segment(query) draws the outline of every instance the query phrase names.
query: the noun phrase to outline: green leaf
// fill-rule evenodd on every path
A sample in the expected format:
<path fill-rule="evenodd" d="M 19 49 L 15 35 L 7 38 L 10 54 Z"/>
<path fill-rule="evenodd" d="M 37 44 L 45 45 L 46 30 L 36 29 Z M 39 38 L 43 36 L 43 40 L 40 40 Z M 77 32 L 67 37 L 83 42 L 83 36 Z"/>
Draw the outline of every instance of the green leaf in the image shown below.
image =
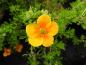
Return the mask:
<path fill-rule="evenodd" d="M 65 45 L 64 44 L 61 40 L 58 44 L 57 42 L 57 47 L 61 49 L 65 49 Z"/>

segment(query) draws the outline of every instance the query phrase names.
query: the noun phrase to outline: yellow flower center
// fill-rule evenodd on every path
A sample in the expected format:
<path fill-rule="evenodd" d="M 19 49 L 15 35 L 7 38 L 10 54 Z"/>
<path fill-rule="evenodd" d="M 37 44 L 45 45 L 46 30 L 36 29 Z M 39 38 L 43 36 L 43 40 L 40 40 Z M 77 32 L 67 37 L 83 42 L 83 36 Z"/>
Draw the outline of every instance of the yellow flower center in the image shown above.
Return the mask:
<path fill-rule="evenodd" d="M 47 33 L 45 29 L 40 29 L 40 33 L 42 34 L 46 34 Z"/>

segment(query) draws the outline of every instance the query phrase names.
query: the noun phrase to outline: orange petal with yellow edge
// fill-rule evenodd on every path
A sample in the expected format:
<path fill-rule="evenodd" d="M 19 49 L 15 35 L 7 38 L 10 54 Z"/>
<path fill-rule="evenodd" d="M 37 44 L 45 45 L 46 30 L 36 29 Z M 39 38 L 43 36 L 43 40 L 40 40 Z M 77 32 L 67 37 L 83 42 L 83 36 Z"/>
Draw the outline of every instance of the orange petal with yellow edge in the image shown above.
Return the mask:
<path fill-rule="evenodd" d="M 29 43 L 30 44 L 34 47 L 37 47 L 42 45 L 43 43 L 43 39 L 41 38 L 30 38 L 28 39 Z"/>
<path fill-rule="evenodd" d="M 58 32 L 58 24 L 56 22 L 52 22 L 50 26 L 48 28 L 48 34 L 51 36 L 55 36 Z"/>
<path fill-rule="evenodd" d="M 38 28 L 36 24 L 32 23 L 33 24 L 29 24 L 26 26 L 26 30 L 27 36 L 32 37 L 36 37 L 38 34 L 38 30 L 40 30 L 36 28 Z"/>
<path fill-rule="evenodd" d="M 43 46 L 48 47 L 49 47 L 53 44 L 54 38 L 51 36 L 46 37 L 48 38 L 43 38 Z"/>
<path fill-rule="evenodd" d="M 37 25 L 38 23 L 40 27 L 43 28 L 49 25 L 50 25 L 51 21 L 51 19 L 49 15 L 45 14 L 44 14 L 40 16 L 39 16 L 37 20 Z"/>

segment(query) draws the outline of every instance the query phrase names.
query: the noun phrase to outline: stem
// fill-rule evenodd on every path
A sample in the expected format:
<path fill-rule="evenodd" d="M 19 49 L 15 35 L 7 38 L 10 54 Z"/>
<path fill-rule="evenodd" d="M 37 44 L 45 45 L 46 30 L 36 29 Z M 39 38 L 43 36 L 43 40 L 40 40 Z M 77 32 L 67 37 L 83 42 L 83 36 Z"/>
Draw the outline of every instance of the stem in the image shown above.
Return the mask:
<path fill-rule="evenodd" d="M 51 59 L 49 65 L 53 65 L 51 63 Z M 49 52 L 51 53 L 51 46 L 50 49 L 49 47 L 50 51 Z"/>
<path fill-rule="evenodd" d="M 45 47 L 43 51 L 44 55 L 46 55 L 45 49 Z"/>
<path fill-rule="evenodd" d="M 45 53 L 46 48 L 43 48 L 43 53 L 45 57 L 46 55 L 46 51 Z M 43 61 L 46 62 L 46 61 L 47 60 Z M 47 65 L 46 63 L 45 65 Z"/>
<path fill-rule="evenodd" d="M 31 45 L 31 53 L 33 56 L 34 51 L 33 53 L 33 47 Z"/>
<path fill-rule="evenodd" d="M 31 45 L 31 55 L 34 62 L 36 62 L 36 55 L 33 50 L 33 47 Z M 37 65 L 37 64 L 36 63 L 36 65 Z"/>
<path fill-rule="evenodd" d="M 36 7 L 36 0 L 35 1 L 34 5 L 35 4 Z"/>
<path fill-rule="evenodd" d="M 48 0 L 44 0 L 46 1 L 46 5 L 48 10 L 50 9 L 50 1 Z"/>
<path fill-rule="evenodd" d="M 46 48 L 44 48 L 43 52 L 45 56 L 47 55 L 46 50 Z M 52 51 L 51 50 L 51 46 L 49 49 L 50 54 Z M 49 65 L 53 65 L 52 64 L 50 59 Z M 45 60 L 45 62 L 46 62 L 46 61 Z M 47 65 L 47 64 L 46 63 L 46 65 Z"/>

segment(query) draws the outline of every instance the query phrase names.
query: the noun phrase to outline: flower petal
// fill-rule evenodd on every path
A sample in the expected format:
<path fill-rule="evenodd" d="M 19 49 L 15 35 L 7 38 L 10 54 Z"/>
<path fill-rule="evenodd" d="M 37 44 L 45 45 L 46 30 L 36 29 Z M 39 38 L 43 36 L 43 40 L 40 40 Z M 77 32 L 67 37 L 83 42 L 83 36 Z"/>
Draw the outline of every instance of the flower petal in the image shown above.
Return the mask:
<path fill-rule="evenodd" d="M 58 26 L 56 22 L 52 22 L 50 26 L 48 28 L 48 34 L 51 36 L 53 36 L 57 34 L 58 32 Z"/>
<path fill-rule="evenodd" d="M 28 41 L 29 39 L 29 44 L 30 44 L 35 47 L 41 46 L 43 43 L 43 39 L 41 38 L 29 38 Z"/>
<path fill-rule="evenodd" d="M 21 44 L 17 44 L 15 48 L 16 52 L 20 53 L 21 51 L 22 53 L 23 45 Z"/>
<path fill-rule="evenodd" d="M 51 21 L 51 19 L 49 15 L 46 14 L 42 14 L 44 15 L 39 16 L 37 20 L 37 24 L 41 25 L 39 26 L 43 28 L 46 26 L 50 25 Z"/>
<path fill-rule="evenodd" d="M 11 55 L 11 50 L 7 48 L 4 48 L 3 56 L 6 57 L 10 55 Z"/>
<path fill-rule="evenodd" d="M 27 36 L 32 37 L 36 37 L 38 33 L 37 32 L 38 28 L 37 30 L 37 25 L 33 23 L 31 24 L 30 24 L 26 26 L 26 30 Z"/>
<path fill-rule="evenodd" d="M 46 37 L 48 38 L 43 38 L 43 46 L 48 47 L 49 47 L 53 44 L 54 38 L 50 36 Z"/>

